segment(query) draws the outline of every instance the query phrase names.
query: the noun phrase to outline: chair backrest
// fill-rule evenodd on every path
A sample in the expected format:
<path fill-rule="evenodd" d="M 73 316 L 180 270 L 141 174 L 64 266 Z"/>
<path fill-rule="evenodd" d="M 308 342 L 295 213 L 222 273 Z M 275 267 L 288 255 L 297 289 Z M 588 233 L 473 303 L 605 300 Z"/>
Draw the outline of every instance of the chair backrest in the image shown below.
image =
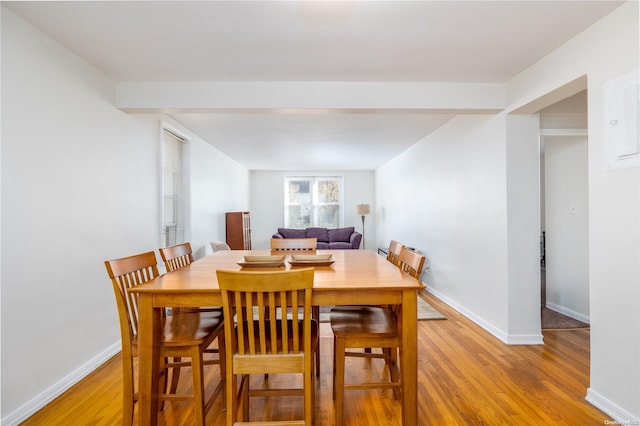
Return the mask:
<path fill-rule="evenodd" d="M 388 253 L 386 259 L 390 262 L 397 266 L 398 266 L 399 259 L 400 253 L 404 245 L 394 240 L 391 240 L 389 246 Z"/>
<path fill-rule="evenodd" d="M 282 250 L 295 251 L 302 250 L 311 251 L 315 251 L 317 247 L 317 238 L 271 238 L 271 250 L 276 251 Z"/>
<path fill-rule="evenodd" d="M 211 241 L 210 243 L 212 250 L 214 253 L 218 251 L 226 250 L 230 250 L 230 246 L 226 243 L 221 241 Z"/>
<path fill-rule="evenodd" d="M 419 279 L 423 269 L 426 257 L 412 250 L 409 250 L 403 247 L 401 250 L 398 262 L 398 267 L 403 271 L 407 273 L 413 277 Z"/>
<path fill-rule="evenodd" d="M 159 276 L 156 257 L 154 251 L 148 252 L 113 260 L 108 260 L 104 262 L 109 277 L 112 281 L 118 309 L 120 323 L 123 352 L 126 348 L 131 354 L 131 345 L 138 332 L 138 297 L 136 293 L 131 293 L 127 291 L 129 289 L 153 279 Z"/>
<path fill-rule="evenodd" d="M 314 275 L 314 268 L 305 268 L 286 271 L 271 271 L 249 272 L 220 270 L 216 271 L 221 294 L 225 320 L 225 333 L 227 356 L 227 361 L 232 359 L 234 374 L 277 373 L 300 371 L 303 367 L 301 355 L 311 357 L 311 300 Z M 266 362 L 259 357 L 276 357 L 273 362 Z M 279 316 L 285 317 L 288 311 L 291 321 L 281 320 Z M 236 322 L 230 320 L 235 314 Z"/>
<path fill-rule="evenodd" d="M 164 248 L 160 248 L 159 251 L 165 266 L 167 272 L 174 271 L 190 264 L 194 261 L 191 247 L 189 242 L 184 243 Z"/>

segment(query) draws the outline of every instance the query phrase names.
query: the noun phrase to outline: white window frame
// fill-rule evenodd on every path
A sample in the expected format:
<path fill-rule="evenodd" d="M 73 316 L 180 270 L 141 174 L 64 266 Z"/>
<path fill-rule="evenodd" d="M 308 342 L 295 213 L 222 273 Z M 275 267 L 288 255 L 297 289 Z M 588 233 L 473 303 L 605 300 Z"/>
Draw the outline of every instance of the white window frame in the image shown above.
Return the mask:
<path fill-rule="evenodd" d="M 318 201 L 318 191 L 317 193 L 318 182 L 322 180 L 334 179 L 340 181 L 340 192 L 338 204 L 339 206 L 338 218 L 339 222 L 338 227 L 344 227 L 344 194 L 345 190 L 344 185 L 344 176 L 335 174 L 317 175 L 292 174 L 284 176 L 284 227 L 290 227 L 289 211 L 289 207 L 292 203 L 289 202 L 289 182 L 297 180 L 306 180 L 310 181 L 312 195 L 311 210 L 311 220 L 310 227 L 318 227 L 318 222 L 317 207 L 321 205 Z"/>
<path fill-rule="evenodd" d="M 159 190 L 160 212 L 160 246 L 164 247 L 168 245 L 182 243 L 190 240 L 190 167 L 190 139 L 177 129 L 163 122 L 161 125 L 160 151 L 160 186 Z M 165 149 L 165 131 L 175 138 L 181 141 L 180 172 L 179 190 L 176 195 L 177 199 L 177 209 L 176 236 L 175 241 L 167 243 L 165 236 L 165 224 L 166 220 L 165 213 L 165 172 L 164 168 L 166 152 Z"/>

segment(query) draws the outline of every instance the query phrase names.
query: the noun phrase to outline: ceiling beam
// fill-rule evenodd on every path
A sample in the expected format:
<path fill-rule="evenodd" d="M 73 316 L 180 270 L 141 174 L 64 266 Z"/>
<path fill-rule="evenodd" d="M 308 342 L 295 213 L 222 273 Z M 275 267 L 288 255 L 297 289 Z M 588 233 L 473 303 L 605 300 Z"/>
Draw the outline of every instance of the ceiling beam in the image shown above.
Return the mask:
<path fill-rule="evenodd" d="M 287 112 L 292 110 L 361 112 L 438 113 L 455 113 L 494 114 L 504 110 L 506 101 L 505 85 L 493 83 L 437 83 L 341 82 L 120 82 L 116 88 L 116 106 L 126 112 L 222 111 L 226 112 L 239 111 Z"/>

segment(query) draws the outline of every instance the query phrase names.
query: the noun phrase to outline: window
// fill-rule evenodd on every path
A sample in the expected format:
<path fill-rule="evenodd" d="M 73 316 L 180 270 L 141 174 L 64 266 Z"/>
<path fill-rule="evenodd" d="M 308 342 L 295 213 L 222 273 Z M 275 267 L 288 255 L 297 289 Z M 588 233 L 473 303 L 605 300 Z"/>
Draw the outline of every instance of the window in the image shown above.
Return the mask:
<path fill-rule="evenodd" d="M 183 174 L 183 167 L 184 149 L 186 142 L 184 139 L 163 128 L 162 159 L 162 243 L 165 248 L 179 243 L 185 241 L 184 228 L 185 206 L 183 194 L 185 188 Z"/>
<path fill-rule="evenodd" d="M 285 177 L 285 215 L 284 222 L 286 227 L 299 229 L 309 227 L 318 227 L 337 228 L 342 226 L 343 220 L 343 178 L 332 176 L 315 177 L 309 176 L 293 177 Z"/>

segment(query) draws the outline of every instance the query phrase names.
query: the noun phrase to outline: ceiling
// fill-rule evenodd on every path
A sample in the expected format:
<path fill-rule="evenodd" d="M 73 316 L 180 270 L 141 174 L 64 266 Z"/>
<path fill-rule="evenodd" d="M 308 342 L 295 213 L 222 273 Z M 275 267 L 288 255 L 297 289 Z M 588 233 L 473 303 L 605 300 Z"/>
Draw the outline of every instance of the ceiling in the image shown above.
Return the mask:
<path fill-rule="evenodd" d="M 501 83 L 514 76 L 621 4 L 617 1 L 358 1 L 154 1 L 6 2 L 2 4 L 98 68 L 114 81 L 195 82 L 234 81 L 410 82 Z M 372 170 L 407 149 L 450 119 L 453 115 L 423 111 L 390 112 L 386 110 L 350 111 L 339 110 L 183 111 L 176 109 L 171 114 L 173 118 L 209 143 L 252 170 Z"/>

